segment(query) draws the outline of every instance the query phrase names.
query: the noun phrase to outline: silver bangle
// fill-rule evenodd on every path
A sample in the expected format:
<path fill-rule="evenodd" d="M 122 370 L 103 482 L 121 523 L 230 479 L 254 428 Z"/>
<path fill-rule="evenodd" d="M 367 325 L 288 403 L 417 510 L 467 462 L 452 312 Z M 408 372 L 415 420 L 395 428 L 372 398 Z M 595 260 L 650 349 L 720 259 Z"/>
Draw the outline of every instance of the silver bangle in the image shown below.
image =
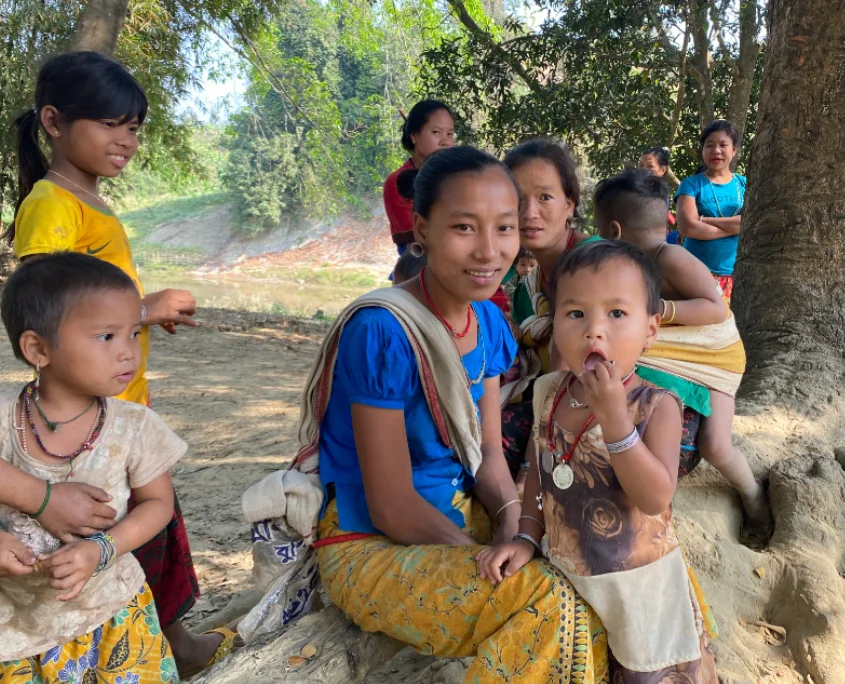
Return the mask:
<path fill-rule="evenodd" d="M 545 529 L 546 526 L 544 522 L 537 518 L 528 514 L 524 514 L 519 517 L 518 521 L 522 521 L 524 519 L 532 520 L 534 522 L 540 525 Z"/>
<path fill-rule="evenodd" d="M 619 441 L 605 444 L 606 448 L 609 454 L 617 454 L 628 450 L 632 448 L 641 440 L 638 432 L 635 427 L 628 436 Z"/>
<path fill-rule="evenodd" d="M 513 541 L 521 540 L 529 542 L 536 550 L 538 552 L 542 554 L 542 549 L 538 541 L 529 535 L 524 533 L 519 533 L 514 536 Z"/>
<path fill-rule="evenodd" d="M 514 499 L 504 504 L 497 512 L 495 516 L 496 520 L 498 520 L 499 515 L 506 509 L 510 506 L 514 504 L 520 504 L 522 503 L 520 499 Z"/>
<path fill-rule="evenodd" d="M 141 324 L 144 325 L 144 323 L 147 317 L 147 313 L 146 308 L 142 303 L 141 310 Z"/>

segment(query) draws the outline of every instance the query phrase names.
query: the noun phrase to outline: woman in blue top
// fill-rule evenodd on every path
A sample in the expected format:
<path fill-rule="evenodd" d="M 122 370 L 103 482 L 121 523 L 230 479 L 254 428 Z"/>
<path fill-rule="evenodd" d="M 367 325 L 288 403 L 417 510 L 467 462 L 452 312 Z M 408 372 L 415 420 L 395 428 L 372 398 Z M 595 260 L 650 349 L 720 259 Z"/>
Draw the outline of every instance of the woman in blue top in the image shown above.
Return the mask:
<path fill-rule="evenodd" d="M 414 199 L 414 239 L 427 255 L 428 264 L 420 275 L 398 286 L 365 295 L 343 312 L 323 343 L 303 407 L 308 431 L 319 420 L 319 466 L 302 469 L 319 474 L 327 500 L 317 529 L 319 573 L 333 603 L 365 631 L 381 631 L 426 653 L 447 657 L 477 656 L 466 681 L 499 682 L 505 670 L 514 682 L 550 681 L 559 670 L 584 672 L 586 684 L 606 680 L 607 651 L 602 624 L 568 583 L 546 560 L 531 563 L 497 587 L 479 577 L 476 558 L 487 541 L 513 540 L 518 531 L 520 503 L 503 454 L 499 402 L 499 376 L 509 368 L 518 350 L 503 313 L 489 301 L 519 250 L 517 191 L 507 169 L 491 155 L 465 146 L 434 153 L 419 170 L 409 170 L 399 177 L 400 192 Z"/>
<path fill-rule="evenodd" d="M 732 296 L 733 276 L 741 224 L 741 212 L 744 204 L 746 177 L 732 173 L 731 165 L 737 153 L 739 138 L 738 130 L 730 121 L 716 120 L 703 131 L 700 140 L 700 155 L 704 168 L 701 172 L 683 180 L 676 194 L 678 221 L 680 233 L 684 236 L 684 247 L 701 260 L 715 277 L 728 303 Z"/>

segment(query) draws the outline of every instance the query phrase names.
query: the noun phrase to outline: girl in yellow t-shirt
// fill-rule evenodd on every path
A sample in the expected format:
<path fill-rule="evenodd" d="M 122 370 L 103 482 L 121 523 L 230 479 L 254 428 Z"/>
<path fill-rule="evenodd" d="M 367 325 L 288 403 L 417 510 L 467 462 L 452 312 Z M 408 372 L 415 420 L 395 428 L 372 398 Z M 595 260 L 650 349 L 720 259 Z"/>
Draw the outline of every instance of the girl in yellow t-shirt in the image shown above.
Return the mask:
<path fill-rule="evenodd" d="M 121 268 L 133 281 L 142 297 L 144 319 L 140 335 L 141 357 L 137 374 L 117 399 L 149 405 L 149 391 L 145 373 L 149 348 L 149 326 L 159 325 L 172 334 L 177 324 L 194 326 L 195 300 L 189 291 L 169 289 L 144 296 L 125 229 L 98 193 L 100 177 L 116 178 L 138 150 L 138 131 L 146 116 L 148 103 L 142 88 L 123 66 L 94 52 L 77 52 L 60 55 L 48 61 L 39 72 L 34 107 L 16 120 L 20 180 L 15 221 L 8 236 L 20 260 L 60 251 L 71 251 L 94 256 Z M 177 500 L 174 518 L 161 534 L 136 552 L 151 586 L 165 635 L 170 641 L 181 674 L 201 668 L 231 650 L 232 632 L 194 635 L 182 627 L 181 618 L 191 608 L 199 594 L 188 541 Z M 43 131 L 52 154 L 49 162 L 43 154 L 39 138 Z M 0 484 L 0 504 L 15 494 Z"/>

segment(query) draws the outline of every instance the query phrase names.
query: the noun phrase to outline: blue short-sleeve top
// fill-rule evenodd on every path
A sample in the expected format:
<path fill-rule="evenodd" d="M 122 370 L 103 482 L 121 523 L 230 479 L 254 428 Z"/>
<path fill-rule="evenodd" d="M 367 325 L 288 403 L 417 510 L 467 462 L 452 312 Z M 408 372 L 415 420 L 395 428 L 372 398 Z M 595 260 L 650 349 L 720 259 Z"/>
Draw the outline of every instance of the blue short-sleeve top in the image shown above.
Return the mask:
<path fill-rule="evenodd" d="M 460 527 L 464 526 L 463 515 L 453 507 L 454 494 L 470 489 L 476 480 L 461 464 L 454 452 L 442 442 L 425 398 L 414 352 L 401 325 L 386 308 L 368 307 L 357 311 L 345 325 L 340 337 L 330 399 L 320 428 L 320 473 L 324 488 L 330 484 L 334 485 L 340 529 L 352 532 L 378 533 L 369 516 L 352 426 L 351 404 L 403 411 L 415 490 L 429 503 Z M 483 378 L 497 377 L 511 367 L 517 351 L 517 345 L 503 313 L 490 301 L 472 304 L 479 320 L 479 342 L 474 349 L 461 358 L 468 378 L 476 379 L 484 366 Z M 471 394 L 478 412 L 478 403 L 485 390 L 480 382 L 471 386 Z M 455 382 L 467 382 L 467 377 L 460 377 Z"/>
<path fill-rule="evenodd" d="M 746 181 L 744 176 L 734 174 L 730 182 L 722 184 L 711 182 L 703 172 L 683 180 L 675 196 L 687 195 L 694 198 L 699 216 L 712 217 L 731 217 L 739 214 L 744 204 Z M 711 240 L 703 240 L 692 238 L 685 238 L 683 246 L 705 264 L 711 272 L 717 275 L 733 275 L 739 240 L 739 234 Z"/>

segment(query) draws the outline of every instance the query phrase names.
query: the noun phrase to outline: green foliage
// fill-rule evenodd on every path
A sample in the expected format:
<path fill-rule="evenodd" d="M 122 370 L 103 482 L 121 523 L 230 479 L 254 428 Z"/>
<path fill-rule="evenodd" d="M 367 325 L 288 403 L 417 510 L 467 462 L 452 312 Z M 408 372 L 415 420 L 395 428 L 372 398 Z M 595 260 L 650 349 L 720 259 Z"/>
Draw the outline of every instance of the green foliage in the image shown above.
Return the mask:
<path fill-rule="evenodd" d="M 283 132 L 268 138 L 255 131 L 250 135 L 250 127 L 246 126 L 247 134 L 242 144 L 233 148 L 222 180 L 233 198 L 232 210 L 240 228 L 239 233 L 249 236 L 260 233 L 265 229 L 277 226 L 285 209 L 296 203 L 296 191 L 300 176 L 295 157 L 296 140 L 294 135 Z"/>
<path fill-rule="evenodd" d="M 16 117 L 25 110 L 32 107 L 31 94 L 40 60 L 45 55 L 57 50 L 71 38 L 73 25 L 79 8 L 78 3 L 66 3 L 53 0 L 0 0 L 0 88 L 0 216 L 10 219 L 17 182 L 17 174 L 13 136 L 10 129 Z"/>
<path fill-rule="evenodd" d="M 423 53 L 420 92 L 447 92 L 460 120 L 461 140 L 503 151 L 527 138 L 539 136 L 561 137 L 585 157 L 590 171 L 600 177 L 619 171 L 624 165 L 635 163 L 642 150 L 655 145 L 672 145 L 674 171 L 682 176 L 695 170 L 701 111 L 707 99 L 690 66 L 694 51 L 692 39 L 689 43 L 686 69 L 681 68 L 683 32 L 686 26 L 686 2 L 658 3 L 651 0 L 533 0 L 522 5 L 523 16 L 546 17 L 536 28 L 514 18 L 504 22 L 500 35 L 491 30 L 479 34 L 466 29 Z M 725 39 L 723 48 L 716 45 L 715 30 L 705 26 L 705 35 L 711 36 L 709 70 L 715 87 L 711 103 L 718 117 L 728 115 L 728 93 L 735 79 L 738 44 Z M 713 4 L 723 36 L 737 30 L 736 2 Z M 754 115 L 759 87 L 760 57 L 752 95 L 748 134 L 753 134 Z M 682 80 L 686 90 L 677 128 L 673 129 L 673 116 Z M 709 0 L 694 0 L 710 14 Z"/>
<path fill-rule="evenodd" d="M 223 131 L 220 127 L 192 123 L 184 143 L 191 152 L 184 160 L 171 154 L 168 148 L 157 145 L 147 150 L 143 157 L 135 159 L 120 176 L 102 187 L 109 197 L 117 199 L 117 211 L 129 211 L 176 197 L 190 197 L 221 194 L 221 174 L 229 155 L 223 146 Z"/>
<path fill-rule="evenodd" d="M 393 2 L 356 0 L 292 0 L 273 17 L 273 23 L 253 43 L 261 58 L 251 71 L 247 103 L 230 127 L 230 158 L 224 177 L 226 188 L 234 196 L 233 229 L 247 235 L 278 226 L 283 212 L 302 208 L 313 214 L 331 214 L 346 206 L 361 207 L 376 195 L 385 177 L 400 164 L 403 155 L 398 144 L 401 122 L 398 109 L 407 109 L 419 52 L 441 32 L 442 16 L 428 0 L 396 6 Z"/>
<path fill-rule="evenodd" d="M 166 200 L 162 200 L 162 196 L 155 197 L 149 205 L 127 210 L 120 211 L 120 219 L 126 229 L 131 240 L 138 242 L 145 240 L 149 234 L 166 222 L 182 220 L 193 217 L 211 208 L 225 203 L 228 197 L 225 193 L 208 193 Z"/>
<path fill-rule="evenodd" d="M 195 0 L 183 3 L 179 0 L 130 0 L 127 15 L 120 33 L 115 55 L 140 81 L 150 102 L 149 114 L 142 130 L 142 145 L 133 166 L 149 169 L 162 169 L 162 179 L 168 181 L 196 174 L 200 162 L 192 133 L 196 122 L 181 120 L 177 112 L 177 103 L 197 81 L 198 74 L 209 64 L 207 26 L 230 24 L 236 16 L 240 31 L 247 36 L 258 31 L 268 13 L 275 9 L 275 0 Z M 51 55 L 69 49 L 84 5 L 84 0 L 0 0 L 0 216 L 9 218 L 16 194 L 17 174 L 13 138 L 10 127 L 16 116 L 33 105 L 33 93 L 39 66 Z M 109 191 L 116 197 L 131 187 L 131 182 L 118 181 Z"/>

